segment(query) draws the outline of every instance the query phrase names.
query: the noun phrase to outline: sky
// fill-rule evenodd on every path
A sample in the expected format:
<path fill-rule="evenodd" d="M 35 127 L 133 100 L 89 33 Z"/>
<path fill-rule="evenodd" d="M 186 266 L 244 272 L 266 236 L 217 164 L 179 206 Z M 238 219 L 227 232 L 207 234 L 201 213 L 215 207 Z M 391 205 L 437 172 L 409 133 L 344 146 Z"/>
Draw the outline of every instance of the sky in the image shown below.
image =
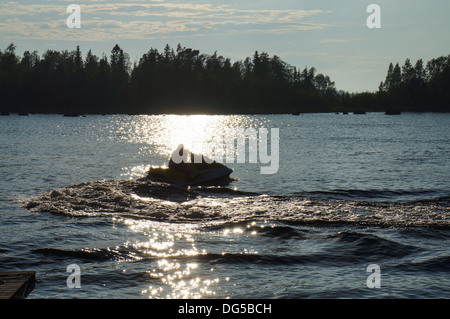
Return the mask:
<path fill-rule="evenodd" d="M 413 64 L 420 58 L 425 62 L 433 58 L 450 54 L 450 0 L 227 0 L 131 0 L 127 1 L 107 0 L 37 0 L 33 1 L 21 0 L 12 1 L 4 0 L 0 3 L 0 49 L 4 50 L 11 42 L 17 46 L 16 53 L 22 55 L 24 51 L 37 51 L 41 55 L 47 50 L 74 50 L 78 44 L 84 56 L 90 48 L 98 56 L 109 55 L 114 45 L 118 44 L 135 62 L 152 47 L 162 51 L 167 43 L 175 49 L 178 44 L 209 54 L 217 53 L 234 61 L 243 60 L 257 51 L 279 56 L 285 62 L 300 69 L 315 67 L 318 73 L 330 76 L 337 89 L 352 92 L 376 91 L 380 82 L 384 80 L 390 62 L 402 64 L 408 57 Z M 380 28 L 368 28 L 366 20 L 373 12 L 366 12 L 369 4 L 377 4 L 380 9 Z M 67 19 L 71 13 L 66 12 L 71 3 L 80 7 L 80 28 L 68 28 Z"/>

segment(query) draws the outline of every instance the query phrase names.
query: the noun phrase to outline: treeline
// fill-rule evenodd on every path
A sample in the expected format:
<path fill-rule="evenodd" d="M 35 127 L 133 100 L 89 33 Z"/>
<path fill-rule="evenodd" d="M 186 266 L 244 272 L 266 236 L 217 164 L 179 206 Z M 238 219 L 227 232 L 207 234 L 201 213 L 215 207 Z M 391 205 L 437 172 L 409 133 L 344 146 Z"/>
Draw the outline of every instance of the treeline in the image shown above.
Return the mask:
<path fill-rule="evenodd" d="M 0 79 L 1 109 L 8 112 L 81 113 L 242 113 L 270 113 L 324 110 L 332 107 L 336 100 L 337 94 L 334 84 L 329 77 L 319 73 L 313 68 L 298 70 L 284 62 L 277 56 L 270 57 L 266 52 L 254 53 L 253 57 L 232 63 L 229 59 L 215 53 L 211 55 L 203 54 L 196 50 L 179 46 L 174 50 L 167 44 L 162 52 L 152 48 L 132 66 L 129 56 L 116 44 L 109 55 L 98 57 L 89 50 L 84 58 L 79 47 L 72 51 L 62 51 L 48 50 L 41 57 L 36 51 L 32 52 L 26 51 L 21 58 L 15 54 L 15 47 L 12 43 L 4 52 L 0 52 Z"/>
<path fill-rule="evenodd" d="M 409 59 L 406 59 L 403 65 L 390 63 L 385 80 L 381 82 L 377 92 L 373 93 L 361 93 L 350 95 L 347 93 L 343 95 L 343 99 L 341 105 L 348 106 L 353 109 L 365 109 L 371 111 L 381 111 L 385 109 L 392 111 L 429 112 L 450 112 L 450 55 L 431 59 L 425 65 L 422 59 L 417 60 L 414 66 Z"/>
<path fill-rule="evenodd" d="M 410 59 L 406 59 L 404 65 L 400 68 L 399 64 L 390 64 L 385 81 L 380 83 L 378 95 L 381 102 L 392 107 L 396 107 L 401 110 L 406 110 L 422 112 L 425 111 L 450 112 L 450 55 L 432 59 L 425 65 L 421 58 L 412 66 Z"/>
<path fill-rule="evenodd" d="M 380 84 L 379 92 L 351 94 L 335 90 L 335 84 L 328 76 L 318 73 L 314 67 L 299 69 L 288 64 L 275 55 L 271 57 L 265 52 L 257 52 L 243 60 L 234 62 L 215 53 L 210 55 L 179 45 L 175 48 L 166 45 L 162 52 L 152 48 L 132 65 L 128 54 L 116 44 L 110 54 L 98 57 L 89 50 L 84 57 L 79 47 L 72 51 L 47 50 L 41 57 L 37 52 L 26 51 L 21 58 L 15 52 L 16 47 L 12 44 L 0 53 L 0 111 L 5 112 L 48 113 L 78 113 L 93 114 L 119 113 L 140 114 L 181 113 L 227 114 L 234 113 L 277 113 L 347 111 L 361 108 L 367 110 L 384 110 L 387 106 L 398 107 L 404 110 L 418 110 L 449 111 L 449 92 L 450 56 L 434 59 L 425 66 L 419 60 L 414 67 L 405 64 L 399 72 L 399 66 L 390 66 L 386 80 Z"/>

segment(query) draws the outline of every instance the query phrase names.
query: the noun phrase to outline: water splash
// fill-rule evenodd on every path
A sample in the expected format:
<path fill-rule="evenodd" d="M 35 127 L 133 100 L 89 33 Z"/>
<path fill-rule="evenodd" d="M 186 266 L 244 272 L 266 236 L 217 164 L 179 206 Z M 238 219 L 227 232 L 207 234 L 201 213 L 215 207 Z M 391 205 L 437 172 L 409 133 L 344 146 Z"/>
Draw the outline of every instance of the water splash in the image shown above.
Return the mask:
<path fill-rule="evenodd" d="M 173 223 L 194 223 L 209 226 L 232 222 L 253 221 L 279 221 L 296 224 L 342 224 L 380 226 L 387 227 L 398 226 L 432 227 L 450 229 L 450 208 L 447 200 L 439 200 L 404 202 L 372 202 L 356 200 L 323 199 L 306 196 L 273 196 L 242 192 L 221 187 L 204 187 L 186 188 L 143 180 L 106 180 L 88 182 L 52 190 L 42 195 L 25 200 L 22 206 L 34 212 L 46 212 L 71 216 L 113 216 L 129 218 L 146 219 L 154 221 Z"/>

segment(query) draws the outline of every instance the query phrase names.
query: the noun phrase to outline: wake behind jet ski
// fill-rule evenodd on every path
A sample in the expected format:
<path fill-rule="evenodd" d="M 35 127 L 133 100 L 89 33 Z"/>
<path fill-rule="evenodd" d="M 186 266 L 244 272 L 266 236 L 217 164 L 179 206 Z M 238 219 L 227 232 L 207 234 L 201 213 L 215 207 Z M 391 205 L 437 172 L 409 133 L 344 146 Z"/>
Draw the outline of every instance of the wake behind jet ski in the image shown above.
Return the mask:
<path fill-rule="evenodd" d="M 227 184 L 233 180 L 229 175 L 232 173 L 232 170 L 224 165 L 213 160 L 203 155 L 195 154 L 184 148 L 184 145 L 179 145 L 173 153 L 169 161 L 168 167 L 151 167 L 147 175 L 147 179 L 185 185 L 223 185 Z"/>

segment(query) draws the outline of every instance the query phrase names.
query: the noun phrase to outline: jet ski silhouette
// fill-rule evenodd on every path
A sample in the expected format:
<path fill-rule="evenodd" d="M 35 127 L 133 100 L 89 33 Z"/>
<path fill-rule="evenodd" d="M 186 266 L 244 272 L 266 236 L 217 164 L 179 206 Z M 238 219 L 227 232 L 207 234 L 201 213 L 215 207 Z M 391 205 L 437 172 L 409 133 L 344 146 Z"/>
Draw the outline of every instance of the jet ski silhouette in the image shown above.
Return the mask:
<path fill-rule="evenodd" d="M 232 172 L 232 170 L 224 165 L 213 160 L 203 155 L 195 154 L 184 148 L 184 147 L 181 143 L 170 157 L 168 167 L 151 167 L 146 178 L 155 181 L 165 182 L 186 185 L 226 185 L 234 179 L 229 176 Z"/>

